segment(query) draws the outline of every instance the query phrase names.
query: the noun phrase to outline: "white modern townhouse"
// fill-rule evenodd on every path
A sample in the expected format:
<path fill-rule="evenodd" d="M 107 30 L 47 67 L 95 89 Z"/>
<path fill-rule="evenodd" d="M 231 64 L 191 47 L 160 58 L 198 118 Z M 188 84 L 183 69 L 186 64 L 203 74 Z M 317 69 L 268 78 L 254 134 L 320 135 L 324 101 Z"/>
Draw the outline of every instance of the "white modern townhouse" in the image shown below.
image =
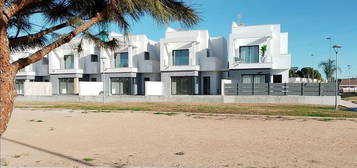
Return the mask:
<path fill-rule="evenodd" d="M 110 33 L 109 40 L 114 38 L 119 41 L 120 45 L 121 46 L 114 50 L 106 49 L 102 49 L 100 58 L 103 65 L 104 63 L 102 70 L 104 82 L 104 90 L 106 95 L 145 95 L 145 81 L 160 81 L 159 54 L 159 47 L 157 42 L 148 39 L 146 35 L 130 35 L 126 36 L 122 34 Z"/>
<path fill-rule="evenodd" d="M 20 70 L 16 75 L 16 91 L 18 95 L 23 95 L 24 93 L 24 84 L 26 80 L 27 82 L 35 80 L 35 75 L 36 73 L 34 69 L 34 65 L 30 65 Z M 11 61 L 13 62 L 24 57 L 26 57 L 30 55 L 31 53 L 31 51 L 25 51 L 21 52 L 15 52 L 11 54 Z"/>
<path fill-rule="evenodd" d="M 240 25 L 234 22 L 232 23 L 232 31 L 229 37 L 228 57 L 229 61 L 229 78 L 234 81 L 245 84 L 252 83 L 288 83 L 289 75 L 289 70 L 291 66 L 291 56 L 288 51 L 288 33 L 282 33 L 280 25 L 266 25 L 250 26 Z"/>
<path fill-rule="evenodd" d="M 121 45 L 114 49 L 99 48 L 93 42 L 87 39 L 77 38 L 51 52 L 42 60 L 21 70 L 17 75 L 16 85 L 18 94 L 24 94 L 24 83 L 32 82 L 27 85 L 30 91 L 26 95 L 34 95 L 38 93 L 45 95 L 97 95 L 104 94 L 108 96 L 119 95 L 162 95 L 166 96 L 177 95 L 219 95 L 224 87 L 222 83 L 231 82 L 247 84 L 270 83 L 288 83 L 288 75 L 291 64 L 291 56 L 288 51 L 288 33 L 282 33 L 279 25 L 266 25 L 250 26 L 240 25 L 234 22 L 227 47 L 227 41 L 222 37 L 210 37 L 208 30 L 176 30 L 170 27 L 166 29 L 165 37 L 156 42 L 149 39 L 144 35 L 126 35 L 114 33 L 109 33 L 109 39 L 116 39 Z M 33 54 L 37 49 L 35 49 L 12 53 L 12 61 Z M 51 88 L 40 92 L 45 87 Z"/>
<path fill-rule="evenodd" d="M 16 90 L 18 95 L 24 95 L 25 93 L 25 83 L 36 82 L 47 82 L 49 81 L 48 70 L 48 58 L 46 55 L 42 60 L 34 64 L 32 64 L 20 70 L 16 75 Z M 37 51 L 37 49 L 30 49 L 23 51 L 13 52 L 11 55 L 11 60 L 12 62 L 30 55 Z"/>
<path fill-rule="evenodd" d="M 94 43 L 84 39 L 76 38 L 71 41 L 71 42 L 61 46 L 48 54 L 49 60 L 49 69 L 50 81 L 52 85 L 52 89 L 53 95 L 75 95 L 79 94 L 79 81 L 95 81 L 100 80 L 100 68 L 99 59 L 100 49 L 96 48 Z M 82 45 L 79 44 L 82 43 Z"/>
<path fill-rule="evenodd" d="M 227 65 L 226 53 L 226 40 L 222 37 L 210 37 L 208 30 L 193 30 L 191 31 L 175 30 L 169 27 L 166 32 L 165 38 L 160 40 L 160 60 L 161 80 L 163 84 L 163 95 L 197 95 L 201 94 L 208 95 L 215 95 L 220 93 L 220 81 Z"/>

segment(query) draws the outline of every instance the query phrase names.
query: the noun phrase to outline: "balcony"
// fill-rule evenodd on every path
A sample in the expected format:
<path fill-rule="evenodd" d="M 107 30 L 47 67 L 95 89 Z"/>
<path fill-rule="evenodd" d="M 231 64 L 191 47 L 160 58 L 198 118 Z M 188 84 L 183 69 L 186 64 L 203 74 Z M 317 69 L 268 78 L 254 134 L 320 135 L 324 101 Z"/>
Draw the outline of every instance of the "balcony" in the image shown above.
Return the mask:
<path fill-rule="evenodd" d="M 83 69 L 51 69 L 49 72 L 49 74 L 83 74 Z"/>
<path fill-rule="evenodd" d="M 21 77 L 34 77 L 36 73 L 35 73 L 33 69 L 33 65 L 30 65 L 26 67 L 17 72 L 16 76 Z"/>
<path fill-rule="evenodd" d="M 119 67 L 117 68 L 109 68 L 104 70 L 104 73 L 137 73 L 138 71 L 138 69 L 137 68 L 129 67 Z"/>
<path fill-rule="evenodd" d="M 258 60 L 254 60 L 244 59 L 238 57 L 234 57 L 233 63 L 230 64 L 230 69 L 271 69 L 273 68 L 273 64 L 270 58 L 271 57 L 263 57 L 259 56 Z"/>

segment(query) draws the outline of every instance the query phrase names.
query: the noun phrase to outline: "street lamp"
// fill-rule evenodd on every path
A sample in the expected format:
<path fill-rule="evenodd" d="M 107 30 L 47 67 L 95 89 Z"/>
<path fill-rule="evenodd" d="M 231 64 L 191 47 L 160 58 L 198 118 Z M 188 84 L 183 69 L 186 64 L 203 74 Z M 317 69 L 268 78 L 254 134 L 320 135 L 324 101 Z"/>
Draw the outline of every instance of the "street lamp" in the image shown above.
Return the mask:
<path fill-rule="evenodd" d="M 329 41 L 329 50 L 330 48 L 329 53 L 329 58 L 331 61 L 332 58 L 331 57 L 332 43 L 332 38 L 330 37 L 325 38 Z"/>
<path fill-rule="evenodd" d="M 347 65 L 349 73 L 349 77 L 348 75 L 349 80 L 348 85 L 349 85 L 348 88 L 351 88 L 352 88 L 350 83 L 351 77 L 351 65 Z M 349 90 L 350 90 L 351 89 L 349 89 Z"/>
<path fill-rule="evenodd" d="M 101 68 L 101 74 L 102 76 L 101 77 L 103 86 L 102 97 L 103 95 L 102 99 L 102 103 L 104 106 L 105 100 L 105 83 L 104 78 L 105 64 L 105 59 L 106 61 L 107 57 L 100 57 L 101 63 L 102 63 Z"/>
<path fill-rule="evenodd" d="M 336 54 L 336 69 L 335 84 L 335 110 L 338 110 L 337 98 L 338 94 L 338 57 L 339 49 L 340 49 L 343 47 L 339 45 L 335 45 L 331 47 L 334 49 L 334 50 Z"/>

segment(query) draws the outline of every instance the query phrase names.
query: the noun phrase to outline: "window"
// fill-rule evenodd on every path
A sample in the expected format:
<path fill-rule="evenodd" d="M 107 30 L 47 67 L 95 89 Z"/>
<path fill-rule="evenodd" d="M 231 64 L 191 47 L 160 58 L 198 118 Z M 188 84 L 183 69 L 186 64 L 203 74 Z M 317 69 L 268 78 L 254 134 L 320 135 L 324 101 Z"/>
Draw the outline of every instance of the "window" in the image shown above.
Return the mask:
<path fill-rule="evenodd" d="M 207 54 L 206 53 L 207 57 L 210 57 L 211 56 L 210 51 L 210 49 L 208 49 L 206 50 Z"/>
<path fill-rule="evenodd" d="M 172 95 L 193 95 L 195 91 L 195 77 L 171 77 L 171 91 Z"/>
<path fill-rule="evenodd" d="M 258 45 L 256 46 L 241 46 L 240 49 L 240 56 L 239 61 L 242 63 L 259 63 L 259 47 Z"/>
<path fill-rule="evenodd" d="M 44 57 L 42 60 L 42 64 L 44 65 L 48 65 L 49 63 L 49 61 L 47 57 Z"/>
<path fill-rule="evenodd" d="M 188 49 L 185 49 L 181 50 L 175 50 L 172 52 L 173 56 L 173 65 L 189 65 L 189 51 Z"/>
<path fill-rule="evenodd" d="M 64 68 L 67 69 L 74 69 L 74 55 L 65 55 L 64 58 Z"/>
<path fill-rule="evenodd" d="M 145 52 L 145 60 L 150 60 L 150 53 L 149 52 Z"/>
<path fill-rule="evenodd" d="M 90 81 L 95 82 L 97 81 L 97 78 L 91 78 Z"/>
<path fill-rule="evenodd" d="M 69 95 L 70 94 L 74 94 L 74 79 L 72 78 L 60 78 L 59 81 L 59 94 Z"/>
<path fill-rule="evenodd" d="M 23 95 L 24 93 L 24 84 L 25 80 L 24 80 L 18 79 L 20 80 L 16 80 L 15 83 L 16 91 L 17 95 Z"/>
<path fill-rule="evenodd" d="M 91 62 L 98 62 L 98 55 L 92 54 L 91 57 Z"/>
<path fill-rule="evenodd" d="M 249 84 L 253 83 L 257 84 L 266 83 L 266 80 L 265 79 L 266 75 L 242 75 L 242 83 L 245 84 Z"/>
<path fill-rule="evenodd" d="M 134 80 L 133 78 L 125 77 L 120 77 L 116 78 L 111 78 L 111 94 L 114 95 L 131 95 L 132 85 L 134 84 Z"/>
<path fill-rule="evenodd" d="M 128 67 L 128 52 L 125 52 L 121 53 L 116 53 L 115 56 L 115 67 L 117 68 L 124 67 Z"/>

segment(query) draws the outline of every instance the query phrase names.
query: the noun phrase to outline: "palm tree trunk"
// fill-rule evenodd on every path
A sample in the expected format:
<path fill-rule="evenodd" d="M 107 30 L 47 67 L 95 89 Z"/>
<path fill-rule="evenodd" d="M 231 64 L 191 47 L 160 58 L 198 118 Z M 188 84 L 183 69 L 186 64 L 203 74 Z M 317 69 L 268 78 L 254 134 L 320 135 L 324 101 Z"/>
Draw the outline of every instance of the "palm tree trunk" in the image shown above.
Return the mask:
<path fill-rule="evenodd" d="M 16 76 L 16 72 L 12 67 L 10 61 L 9 47 L 8 45 L 7 30 L 5 25 L 4 24 L 0 24 L 0 118 L 0 135 L 2 135 L 5 131 L 7 127 L 8 122 L 11 116 L 11 114 L 13 110 L 13 105 L 15 97 L 16 97 L 15 86 L 14 84 Z"/>

